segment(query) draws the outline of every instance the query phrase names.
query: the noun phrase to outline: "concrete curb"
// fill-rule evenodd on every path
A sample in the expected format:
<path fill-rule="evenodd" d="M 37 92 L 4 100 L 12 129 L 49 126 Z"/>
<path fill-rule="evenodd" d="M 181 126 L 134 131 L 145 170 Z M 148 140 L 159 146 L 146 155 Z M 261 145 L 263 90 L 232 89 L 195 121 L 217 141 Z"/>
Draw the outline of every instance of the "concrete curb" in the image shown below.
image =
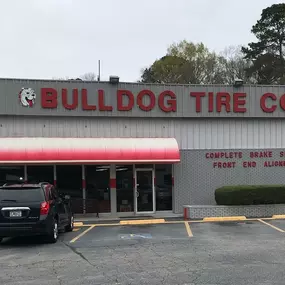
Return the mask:
<path fill-rule="evenodd" d="M 141 217 L 137 217 L 132 219 L 128 218 L 120 218 L 108 219 L 100 218 L 102 219 L 95 218 L 83 219 L 79 218 L 75 218 L 75 222 L 77 223 L 90 224 L 110 224 L 119 223 L 122 221 L 128 221 L 151 220 L 157 220 L 162 219 L 166 221 L 164 222 L 173 221 L 184 221 L 183 218 L 182 214 L 181 217 L 177 218 L 179 217 L 156 218 L 152 218 L 146 217 L 148 218 Z"/>
<path fill-rule="evenodd" d="M 135 219 L 127 220 L 123 219 L 109 220 L 102 220 L 98 221 L 94 220 L 82 221 L 76 221 L 74 224 L 75 227 L 91 226 L 95 224 L 99 226 L 110 226 L 115 225 L 119 226 L 130 225 L 136 225 L 159 224 L 171 224 L 187 222 L 193 223 L 198 222 L 205 222 L 203 223 L 212 222 L 232 222 L 237 221 L 235 222 L 242 221 L 257 221 L 261 219 L 268 220 L 280 220 L 285 219 L 285 215 L 273 215 L 272 217 L 256 218 L 248 218 L 245 216 L 238 216 L 216 217 L 206 217 L 200 220 L 184 219 L 148 219 Z"/>
<path fill-rule="evenodd" d="M 248 219 L 244 216 L 229 216 L 227 217 L 209 217 L 203 218 L 203 221 L 207 222 L 222 221 L 243 221 Z"/>
<path fill-rule="evenodd" d="M 128 220 L 120 221 L 120 225 L 137 225 L 154 224 L 160 224 L 165 223 L 165 219 L 146 219 L 144 220 Z"/>

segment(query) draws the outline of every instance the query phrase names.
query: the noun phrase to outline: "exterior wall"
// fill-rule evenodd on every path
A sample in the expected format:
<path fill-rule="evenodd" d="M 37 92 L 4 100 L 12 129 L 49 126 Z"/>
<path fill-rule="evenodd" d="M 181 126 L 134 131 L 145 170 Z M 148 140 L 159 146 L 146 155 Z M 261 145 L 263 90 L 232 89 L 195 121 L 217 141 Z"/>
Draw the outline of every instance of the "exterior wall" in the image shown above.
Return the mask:
<path fill-rule="evenodd" d="M 158 85 L 120 83 L 116 85 L 95 82 L 22 80 L 0 79 L 0 137 L 132 137 L 136 138 L 145 137 L 173 137 L 177 139 L 181 153 L 181 163 L 174 166 L 174 212 L 181 213 L 183 204 L 197 205 L 199 204 L 214 205 L 214 190 L 220 186 L 232 184 L 246 184 L 283 183 L 283 167 L 259 167 L 248 169 L 238 165 L 234 168 L 228 169 L 221 169 L 213 168 L 211 161 L 205 159 L 206 150 L 243 150 L 246 157 L 252 149 L 273 149 L 277 160 L 279 149 L 285 148 L 285 126 L 284 122 L 285 102 L 285 86 L 244 86 L 237 88 L 232 86 Z M 27 107 L 22 106 L 19 100 L 19 94 L 23 88 L 32 88 L 36 96 L 33 106 Z M 132 101 L 131 107 L 127 111 L 123 109 Z M 142 106 L 150 106 L 148 111 Z"/>
<path fill-rule="evenodd" d="M 127 119 L 123 118 L 117 119 L 103 118 L 43 117 L 37 117 L 1 116 L 0 137 L 17 137 L 21 136 L 36 137 L 176 137 L 181 151 L 181 163 L 174 166 L 174 212 L 182 213 L 183 204 L 198 205 L 214 205 L 214 190 L 219 186 L 234 184 L 244 184 L 283 183 L 283 168 L 263 168 L 247 169 L 240 167 L 232 169 L 213 169 L 211 161 L 205 159 L 206 150 L 241 150 L 247 152 L 251 149 L 285 149 L 285 125 L 281 119 L 257 119 L 253 120 L 245 119 L 233 119 L 229 120 L 221 119 L 178 119 L 166 120 L 159 118 L 155 119 L 143 118 L 139 119 L 131 118 Z"/>
<path fill-rule="evenodd" d="M 208 150 L 181 150 L 181 163 L 174 166 L 175 188 L 175 212 L 182 213 L 182 209 L 183 205 L 215 205 L 214 193 L 216 188 L 228 185 L 249 185 L 284 184 L 285 170 L 285 158 L 279 153 L 285 152 L 285 148 L 275 149 L 266 149 L 265 151 L 272 151 L 272 157 L 262 158 L 251 158 L 250 152 L 256 152 L 256 149 L 248 150 L 250 149 L 236 149 L 235 152 L 242 152 L 242 159 L 206 159 L 206 153 L 210 153 Z M 236 162 L 235 168 L 224 168 L 220 169 L 213 166 L 213 163 L 218 161 L 221 162 Z M 244 167 L 243 163 L 250 162 L 256 162 L 256 167 Z M 272 161 L 282 162 L 282 166 L 271 166 Z M 221 152 L 228 152 L 231 150 L 228 149 Z M 264 166 L 264 162 L 268 163 Z M 216 152 L 212 150 L 211 152 Z M 264 150 L 259 150 L 263 152 Z"/>
<path fill-rule="evenodd" d="M 284 117 L 285 105 L 285 86 L 244 86 L 237 88 L 233 86 L 213 85 L 163 85 L 128 83 L 111 84 L 107 83 L 72 81 L 55 81 L 8 79 L 0 79 L 1 100 L 0 109 L 0 114 L 7 115 L 51 116 L 122 117 L 149 117 L 154 118 L 161 117 L 165 118 L 180 117 L 187 118 L 214 117 L 218 118 L 225 117 L 231 118 L 236 117 Z M 19 97 L 22 88 L 33 88 L 32 93 L 36 95 L 33 106 L 24 107 L 20 104 Z M 273 103 L 277 106 L 270 110 L 264 110 L 264 105 L 270 109 Z M 148 108 L 142 108 L 143 104 Z"/>
<path fill-rule="evenodd" d="M 284 120 L 280 119 L 233 119 L 229 120 L 223 119 L 171 119 L 167 120 L 160 118 L 153 119 L 147 118 L 122 118 L 118 119 L 102 118 L 44 117 L 0 116 L 0 137 L 19 137 L 23 136 L 32 137 L 173 137 L 177 139 L 180 149 L 184 150 L 189 149 L 225 149 L 280 148 L 285 147 L 285 127 Z"/>

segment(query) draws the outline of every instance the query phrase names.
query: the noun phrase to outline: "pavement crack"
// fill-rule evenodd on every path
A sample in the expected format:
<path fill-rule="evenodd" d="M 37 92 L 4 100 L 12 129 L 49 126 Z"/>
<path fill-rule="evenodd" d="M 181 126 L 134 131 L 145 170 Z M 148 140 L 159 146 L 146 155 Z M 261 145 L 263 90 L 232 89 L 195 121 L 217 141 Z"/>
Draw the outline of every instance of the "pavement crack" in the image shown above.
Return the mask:
<path fill-rule="evenodd" d="M 62 243 L 70 249 L 77 255 L 84 260 L 90 265 L 93 267 L 95 266 L 81 253 L 76 250 L 76 249 L 69 245 L 65 243 Z"/>

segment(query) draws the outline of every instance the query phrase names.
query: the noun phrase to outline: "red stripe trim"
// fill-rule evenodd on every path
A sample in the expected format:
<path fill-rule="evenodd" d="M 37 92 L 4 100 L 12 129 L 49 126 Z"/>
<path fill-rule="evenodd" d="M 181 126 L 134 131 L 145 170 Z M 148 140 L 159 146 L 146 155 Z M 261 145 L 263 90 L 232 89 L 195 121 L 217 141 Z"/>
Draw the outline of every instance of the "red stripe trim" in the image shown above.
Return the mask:
<path fill-rule="evenodd" d="M 84 179 L 82 179 L 82 188 L 85 189 L 86 189 L 86 180 Z"/>
<path fill-rule="evenodd" d="M 66 162 L 85 163 L 98 163 L 102 162 L 111 163 L 141 162 L 174 163 L 180 161 L 180 157 L 178 145 L 175 139 L 171 138 L 143 138 L 139 139 L 131 138 L 111 138 L 107 139 L 95 138 L 30 138 L 27 137 L 23 138 L 0 138 L 0 163 L 50 163 L 62 163 Z"/>
<path fill-rule="evenodd" d="M 184 220 L 188 220 L 188 208 L 185 207 L 184 210 Z"/>
<path fill-rule="evenodd" d="M 115 178 L 111 178 L 110 181 L 110 188 L 116 189 L 116 179 Z"/>

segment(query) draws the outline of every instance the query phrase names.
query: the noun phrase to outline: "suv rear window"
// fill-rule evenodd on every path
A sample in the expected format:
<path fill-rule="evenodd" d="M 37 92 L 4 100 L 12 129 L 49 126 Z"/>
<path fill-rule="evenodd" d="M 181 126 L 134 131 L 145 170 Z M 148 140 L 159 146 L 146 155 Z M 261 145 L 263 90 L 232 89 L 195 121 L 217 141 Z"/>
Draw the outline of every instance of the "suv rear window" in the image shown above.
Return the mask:
<path fill-rule="evenodd" d="M 0 189 L 0 204 L 2 201 L 2 203 L 6 201 L 9 202 L 14 202 L 12 201 L 19 202 L 40 202 L 45 200 L 44 194 L 42 189 L 40 188 L 14 188 L 10 187 L 5 189 Z"/>

